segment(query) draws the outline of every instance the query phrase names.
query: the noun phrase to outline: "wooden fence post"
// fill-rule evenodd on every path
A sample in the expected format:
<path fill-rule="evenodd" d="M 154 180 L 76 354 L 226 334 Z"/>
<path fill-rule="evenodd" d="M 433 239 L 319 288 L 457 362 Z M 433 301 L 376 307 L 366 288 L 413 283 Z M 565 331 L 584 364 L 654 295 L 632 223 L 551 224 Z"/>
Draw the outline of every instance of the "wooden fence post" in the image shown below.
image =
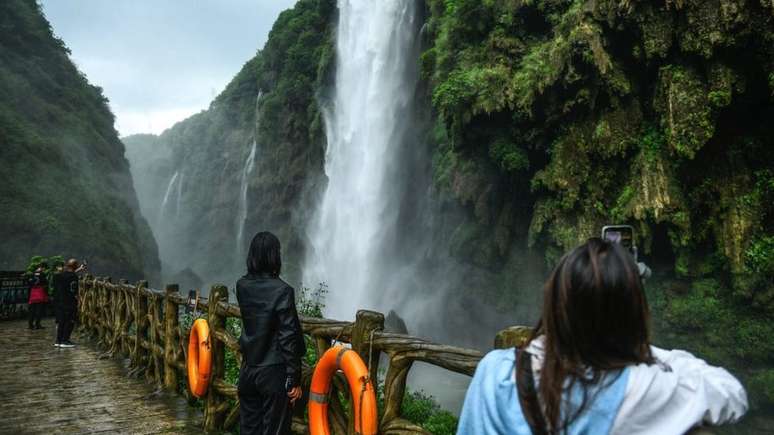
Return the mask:
<path fill-rule="evenodd" d="M 366 310 L 359 310 L 356 314 L 356 319 L 352 331 L 351 343 L 353 348 L 360 356 L 366 365 L 370 364 L 370 377 L 375 389 L 377 384 L 377 380 L 378 366 L 380 354 L 379 350 L 371 347 L 372 334 L 376 331 L 382 331 L 384 328 L 384 315 L 378 312 Z"/>
<path fill-rule="evenodd" d="M 86 286 L 90 275 L 86 274 L 79 279 L 78 298 L 79 302 L 78 307 L 78 323 L 81 329 L 88 328 L 88 320 L 86 314 L 86 303 L 87 305 L 86 297 Z"/>
<path fill-rule="evenodd" d="M 164 334 L 165 338 L 164 343 L 164 361 L 165 365 L 164 374 L 164 385 L 166 389 L 173 392 L 177 390 L 178 384 L 176 361 L 175 362 L 176 350 L 179 346 L 178 339 L 178 305 L 172 301 L 171 296 L 176 295 L 179 289 L 177 284 L 166 285 L 165 291 L 164 310 Z"/>
<path fill-rule="evenodd" d="M 111 277 L 106 277 L 102 283 L 101 294 L 102 294 L 100 310 L 100 320 L 101 325 L 99 337 L 99 343 L 103 346 L 109 346 L 109 337 L 108 335 L 110 332 L 109 328 L 110 324 L 110 293 L 106 284 L 112 283 Z"/>
<path fill-rule="evenodd" d="M 400 417 L 401 407 L 405 394 L 407 377 L 412 365 L 412 360 L 400 354 L 396 354 L 391 356 L 385 380 L 384 393 L 384 413 L 382 417 L 380 430 L 384 430 L 384 427 Z"/>
<path fill-rule="evenodd" d="M 79 281 L 79 325 L 84 329 L 88 331 L 93 327 L 91 320 L 88 314 L 88 309 L 90 302 L 91 293 L 89 291 L 89 283 L 92 278 L 88 273 Z"/>
<path fill-rule="evenodd" d="M 124 285 L 120 293 L 122 297 L 123 305 L 123 315 L 124 317 L 122 327 L 120 332 L 122 337 L 121 342 L 121 350 L 126 355 L 131 355 L 130 330 L 130 325 L 134 320 L 134 315 L 131 295 L 127 289 L 131 287 L 128 281 L 124 281 Z"/>
<path fill-rule="evenodd" d="M 205 431 L 213 431 L 222 429 L 225 417 L 225 413 L 228 409 L 228 404 L 220 394 L 213 387 L 217 380 L 223 383 L 224 379 L 225 369 L 224 365 L 225 359 L 225 349 L 223 343 L 215 338 L 215 331 L 225 331 L 225 317 L 218 314 L 218 303 L 228 301 L 228 289 L 224 286 L 220 285 L 216 285 L 211 288 L 208 303 L 208 322 L 210 330 L 210 347 L 212 355 L 212 367 L 209 384 L 210 386 L 207 394 L 205 406 L 205 418 L 204 427 Z"/>
<path fill-rule="evenodd" d="M 355 322 L 353 326 L 351 339 L 352 349 L 357 352 L 363 361 L 369 367 L 369 379 L 376 391 L 377 381 L 378 365 L 380 352 L 371 345 L 372 335 L 375 331 L 380 331 L 384 329 L 384 315 L 378 312 L 367 310 L 357 310 Z M 350 412 L 348 426 L 348 434 L 355 435 L 354 422 L 354 413 Z"/>
<path fill-rule="evenodd" d="M 147 281 L 140 281 L 137 286 L 135 294 L 136 299 L 135 316 L 136 331 L 134 347 L 134 358 L 133 365 L 138 368 L 145 364 L 147 351 L 143 346 L 143 341 L 145 338 L 147 330 L 148 321 L 147 310 L 147 299 L 143 291 L 147 286 Z"/>
<path fill-rule="evenodd" d="M 150 350 L 149 356 L 152 362 L 152 372 L 150 363 L 148 367 L 148 375 L 152 376 L 157 385 L 162 388 L 164 376 L 163 372 L 164 368 L 163 361 L 165 353 L 159 342 L 161 338 L 161 331 L 163 327 L 161 312 L 163 308 L 163 301 L 155 292 L 149 299 L 150 304 L 149 309 L 149 339 L 148 339 Z"/>

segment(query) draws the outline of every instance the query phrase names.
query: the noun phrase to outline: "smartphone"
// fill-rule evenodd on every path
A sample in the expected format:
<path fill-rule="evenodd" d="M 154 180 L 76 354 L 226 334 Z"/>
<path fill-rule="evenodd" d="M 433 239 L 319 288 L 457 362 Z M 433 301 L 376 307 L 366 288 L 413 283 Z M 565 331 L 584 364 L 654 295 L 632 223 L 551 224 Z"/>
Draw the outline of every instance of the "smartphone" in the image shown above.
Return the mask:
<path fill-rule="evenodd" d="M 196 305 L 197 299 L 197 292 L 194 290 L 189 290 L 188 295 L 188 303 L 186 304 L 185 311 L 186 314 L 191 313 Z"/>
<path fill-rule="evenodd" d="M 634 229 L 631 225 L 609 225 L 602 228 L 602 238 L 607 241 L 620 244 L 627 249 L 634 255 L 636 255 L 636 247 Z"/>

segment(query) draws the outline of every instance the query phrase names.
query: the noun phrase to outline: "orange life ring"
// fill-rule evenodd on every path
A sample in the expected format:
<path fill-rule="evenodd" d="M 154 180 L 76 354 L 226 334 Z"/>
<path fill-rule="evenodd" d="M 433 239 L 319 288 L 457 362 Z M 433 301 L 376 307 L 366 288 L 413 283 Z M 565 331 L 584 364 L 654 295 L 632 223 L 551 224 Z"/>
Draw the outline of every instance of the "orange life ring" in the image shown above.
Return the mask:
<path fill-rule="evenodd" d="M 310 435 L 330 435 L 328 416 L 328 397 L 335 372 L 339 369 L 343 371 L 347 379 L 351 391 L 354 414 L 355 432 L 362 435 L 373 435 L 377 433 L 378 423 L 376 395 L 372 384 L 369 379 L 368 369 L 357 353 L 342 346 L 335 346 L 325 352 L 318 362 L 312 377 L 308 410 Z"/>
<path fill-rule="evenodd" d="M 188 383 L 190 391 L 195 397 L 200 398 L 207 392 L 212 365 L 212 356 L 210 348 L 210 330 L 206 319 L 197 319 L 193 325 L 189 337 L 187 363 Z"/>

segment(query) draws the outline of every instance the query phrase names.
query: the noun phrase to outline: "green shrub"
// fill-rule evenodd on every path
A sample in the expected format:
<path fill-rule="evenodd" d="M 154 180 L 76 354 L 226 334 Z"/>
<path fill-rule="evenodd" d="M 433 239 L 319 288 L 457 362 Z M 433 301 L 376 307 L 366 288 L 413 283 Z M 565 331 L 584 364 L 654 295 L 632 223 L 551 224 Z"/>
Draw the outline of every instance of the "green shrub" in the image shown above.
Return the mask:
<path fill-rule="evenodd" d="M 238 383 L 240 368 L 235 352 L 226 347 L 224 364 L 225 368 L 225 381 L 232 384 Z M 241 319 L 228 317 L 226 320 L 226 330 L 234 337 L 239 338 L 242 330 L 242 324 Z"/>
<path fill-rule="evenodd" d="M 46 263 L 48 267 L 45 271 L 49 285 L 48 286 L 48 293 L 51 297 L 55 296 L 55 290 L 53 286 L 53 276 L 58 268 L 64 265 L 64 258 L 60 255 L 56 255 L 48 257 L 40 256 L 34 256 L 30 258 L 28 265 L 25 271 L 25 276 L 30 277 L 41 263 Z"/>
<path fill-rule="evenodd" d="M 322 318 L 325 305 L 325 299 L 328 292 L 328 288 L 326 283 L 319 283 L 317 287 L 313 290 L 302 286 L 297 296 L 296 306 L 299 314 L 306 317 L 317 318 Z"/>
<path fill-rule="evenodd" d="M 750 390 L 757 392 L 759 400 L 763 401 L 765 406 L 774 406 L 774 369 L 766 369 L 754 375 L 750 378 L 749 384 Z"/>
<path fill-rule="evenodd" d="M 401 409 L 402 416 L 409 421 L 419 425 L 430 432 L 437 435 L 455 434 L 458 420 L 455 416 L 447 411 L 441 409 L 440 406 L 433 397 L 421 391 L 415 391 L 413 392 L 407 392 L 404 398 Z"/>

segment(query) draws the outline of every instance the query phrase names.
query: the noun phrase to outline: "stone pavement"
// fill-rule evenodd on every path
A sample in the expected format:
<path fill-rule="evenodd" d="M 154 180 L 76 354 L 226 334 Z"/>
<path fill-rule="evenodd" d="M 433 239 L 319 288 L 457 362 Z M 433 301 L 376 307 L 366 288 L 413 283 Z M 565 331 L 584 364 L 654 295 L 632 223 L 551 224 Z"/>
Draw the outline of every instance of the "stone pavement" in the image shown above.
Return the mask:
<path fill-rule="evenodd" d="M 55 328 L 53 319 L 45 318 L 43 330 L 28 330 L 26 321 L 0 321 L 0 434 L 103 433 L 138 434 L 179 433 L 201 433 L 201 413 L 190 407 L 182 397 L 168 394 L 154 394 L 155 388 L 141 380 L 129 378 L 124 362 L 120 358 L 99 359 L 100 352 L 91 344 L 78 340 L 78 335 L 74 333 L 75 348 L 61 349 L 53 347 Z"/>

